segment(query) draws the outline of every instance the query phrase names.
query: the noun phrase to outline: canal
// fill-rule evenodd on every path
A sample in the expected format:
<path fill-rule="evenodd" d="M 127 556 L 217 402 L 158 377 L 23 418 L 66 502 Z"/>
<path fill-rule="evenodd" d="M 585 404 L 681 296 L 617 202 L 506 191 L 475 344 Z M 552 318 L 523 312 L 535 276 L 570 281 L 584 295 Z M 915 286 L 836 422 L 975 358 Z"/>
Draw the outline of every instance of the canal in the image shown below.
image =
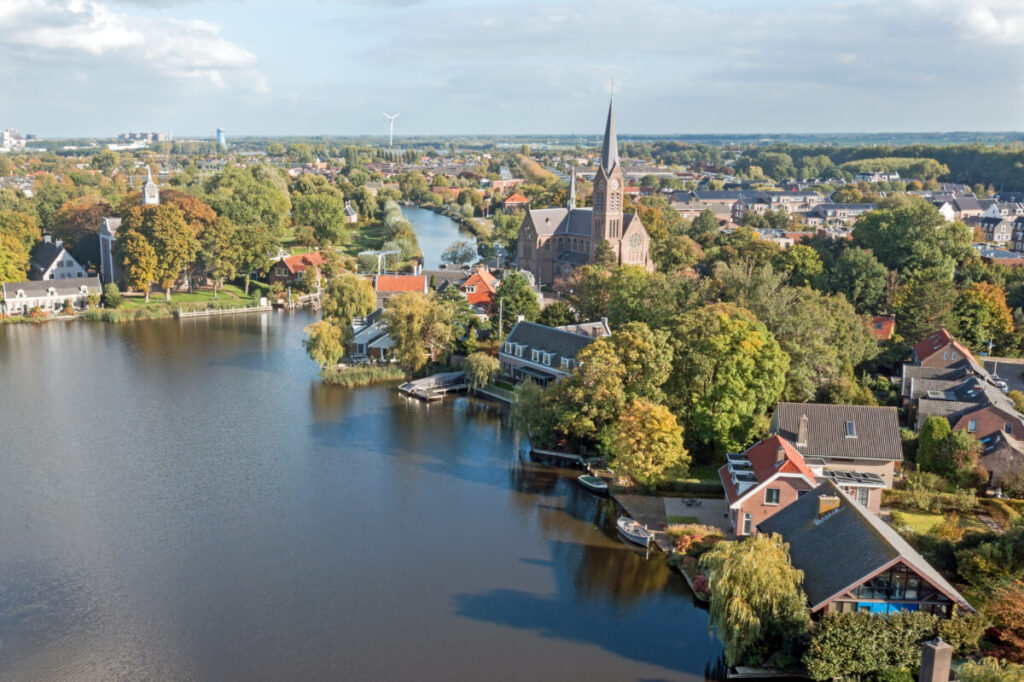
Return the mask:
<path fill-rule="evenodd" d="M 320 386 L 299 342 L 311 314 L 277 312 L 180 321 L 166 320 L 115 325 L 82 322 L 0 326 L 0 680 L 72 680 L 700 680 L 715 667 L 720 651 L 682 579 L 656 554 L 648 559 L 616 538 L 612 508 L 575 485 L 575 472 L 522 461 L 503 409 L 465 397 L 429 405 L 405 400 L 389 387 L 350 390 Z"/>
<path fill-rule="evenodd" d="M 458 223 L 446 216 L 427 209 L 414 206 L 403 206 L 402 210 L 407 219 L 412 223 L 421 250 L 424 256 L 424 269 L 437 269 L 440 263 L 440 258 L 445 249 L 453 242 L 461 240 L 473 244 L 475 249 L 476 240 L 474 236 L 466 230 Z"/>

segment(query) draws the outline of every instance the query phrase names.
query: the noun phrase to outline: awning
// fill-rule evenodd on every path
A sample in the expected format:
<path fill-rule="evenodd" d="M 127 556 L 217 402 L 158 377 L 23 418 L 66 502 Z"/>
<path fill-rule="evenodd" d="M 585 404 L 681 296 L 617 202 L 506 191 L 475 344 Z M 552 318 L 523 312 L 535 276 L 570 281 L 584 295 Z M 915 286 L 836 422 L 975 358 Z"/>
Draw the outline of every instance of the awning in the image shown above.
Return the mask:
<path fill-rule="evenodd" d="M 515 367 L 515 370 L 540 380 L 547 381 L 555 380 L 557 378 L 555 375 L 527 367 Z"/>

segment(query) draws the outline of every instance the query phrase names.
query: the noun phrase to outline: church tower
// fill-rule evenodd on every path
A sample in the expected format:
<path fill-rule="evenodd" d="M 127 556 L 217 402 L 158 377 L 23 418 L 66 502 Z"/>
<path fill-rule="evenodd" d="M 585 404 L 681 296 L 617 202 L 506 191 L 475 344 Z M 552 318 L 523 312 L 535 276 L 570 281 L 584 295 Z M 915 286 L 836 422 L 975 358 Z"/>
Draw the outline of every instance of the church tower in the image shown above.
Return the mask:
<path fill-rule="evenodd" d="M 152 177 L 151 170 L 147 165 L 147 179 L 143 185 L 142 196 L 143 205 L 146 206 L 159 204 L 159 189 Z"/>
<path fill-rule="evenodd" d="M 609 106 L 600 164 L 594 179 L 592 234 L 594 240 L 608 240 L 618 259 L 622 236 L 623 216 L 622 212 L 623 200 L 623 176 L 617 148 L 617 138 L 614 114 L 614 100 Z"/>

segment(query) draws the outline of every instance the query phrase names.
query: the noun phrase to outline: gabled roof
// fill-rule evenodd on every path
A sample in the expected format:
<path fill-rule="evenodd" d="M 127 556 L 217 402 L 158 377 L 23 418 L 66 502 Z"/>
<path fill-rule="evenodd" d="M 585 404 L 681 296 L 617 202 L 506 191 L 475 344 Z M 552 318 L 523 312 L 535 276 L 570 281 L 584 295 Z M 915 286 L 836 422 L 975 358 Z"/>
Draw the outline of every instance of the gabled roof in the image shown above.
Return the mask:
<path fill-rule="evenodd" d="M 913 352 L 918 363 L 922 362 L 929 357 L 948 346 L 952 345 L 955 350 L 959 351 L 966 360 L 977 367 L 977 362 L 971 352 L 952 336 L 948 330 L 944 327 L 929 335 L 914 345 Z"/>
<path fill-rule="evenodd" d="M 553 353 L 558 356 L 574 359 L 579 352 L 593 341 L 592 337 L 553 327 L 549 327 L 535 322 L 519 321 L 507 338 L 507 342 L 514 344 L 521 344 L 529 348 L 534 348 Z"/>
<path fill-rule="evenodd" d="M 63 246 L 52 242 L 41 241 L 35 244 L 32 249 L 31 254 L 31 265 L 41 271 L 48 270 L 60 256 L 64 250 Z"/>
<path fill-rule="evenodd" d="M 801 454 L 814 456 L 881 460 L 888 461 L 902 461 L 903 457 L 898 417 L 896 408 L 810 403 L 779 403 L 776 407 L 774 422 L 778 424 L 777 434 L 793 443 Z M 798 436 L 801 418 L 807 415 L 807 443 L 801 443 Z M 853 424 L 853 436 L 847 436 L 847 421 Z"/>
<path fill-rule="evenodd" d="M 281 260 L 293 275 L 303 271 L 310 266 L 319 266 L 326 262 L 321 251 L 308 252 L 310 253 L 299 254 L 283 257 Z"/>
<path fill-rule="evenodd" d="M 592 232 L 592 208 L 579 208 L 571 210 L 563 208 L 530 209 L 529 214 L 539 235 L 553 235 L 558 234 L 578 236 L 590 236 Z"/>
<path fill-rule="evenodd" d="M 973 610 L 962 595 L 894 530 L 866 508 L 856 502 L 831 481 L 825 481 L 815 489 L 805 494 L 758 525 L 759 532 L 780 534 L 788 545 L 793 566 L 804 572 L 804 589 L 813 612 L 821 609 L 831 601 L 891 565 L 902 562 L 964 609 Z M 823 495 L 839 497 L 839 508 L 819 521 L 819 498 Z"/>
<path fill-rule="evenodd" d="M 804 476 L 812 488 L 817 484 L 815 475 L 807 465 L 803 457 L 792 444 L 777 435 L 772 435 L 749 447 L 743 454 L 750 463 L 750 470 L 757 479 L 757 483 L 741 494 L 737 491 L 728 470 L 729 464 L 725 465 L 718 471 L 729 502 L 731 505 L 757 490 L 759 486 L 779 474 L 788 474 Z M 781 451 L 782 459 L 778 459 Z"/>
<path fill-rule="evenodd" d="M 504 204 L 515 203 L 521 203 L 525 204 L 529 202 L 528 198 L 520 193 L 515 193 L 504 200 Z"/>
<path fill-rule="evenodd" d="M 0 290 L 5 300 L 12 300 L 16 297 L 19 290 L 24 292 L 25 296 L 30 298 L 45 296 L 51 288 L 55 290 L 58 296 L 74 295 L 80 293 L 83 286 L 91 293 L 99 293 L 101 285 L 97 276 L 79 278 L 38 281 L 7 282 L 0 285 Z"/>
<path fill-rule="evenodd" d="M 605 337 L 610 335 L 611 331 L 606 318 L 602 318 L 601 320 L 590 322 L 577 323 L 555 327 L 558 329 L 595 338 Z"/>
<path fill-rule="evenodd" d="M 375 291 L 379 293 L 384 292 L 408 292 L 412 291 L 425 292 L 426 288 L 426 279 L 424 275 L 415 275 L 407 274 L 405 275 L 377 275 L 375 279 Z"/>
<path fill-rule="evenodd" d="M 872 318 L 871 325 L 871 330 L 877 340 L 884 341 L 889 340 L 892 336 L 895 325 L 895 318 L 883 315 L 877 315 Z"/>

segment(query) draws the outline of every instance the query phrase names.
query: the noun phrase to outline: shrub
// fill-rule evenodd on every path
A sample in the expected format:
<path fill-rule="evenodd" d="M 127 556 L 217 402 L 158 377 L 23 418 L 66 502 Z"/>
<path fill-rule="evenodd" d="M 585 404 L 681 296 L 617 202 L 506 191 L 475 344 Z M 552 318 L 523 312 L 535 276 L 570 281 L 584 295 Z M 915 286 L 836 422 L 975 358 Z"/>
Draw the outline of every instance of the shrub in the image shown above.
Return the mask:
<path fill-rule="evenodd" d="M 956 677 L 961 682 L 1024 682 L 1024 666 L 1008 662 L 1000 662 L 997 658 L 987 657 L 979 661 L 969 661 L 959 666 L 956 670 Z"/>
<path fill-rule="evenodd" d="M 703 596 L 709 594 L 707 577 L 702 574 L 697 576 L 693 581 L 693 591 L 699 595 Z"/>
<path fill-rule="evenodd" d="M 904 669 L 913 672 L 919 667 L 921 643 L 934 637 L 937 629 L 938 617 L 924 612 L 901 612 L 885 616 L 859 612 L 826 615 L 815 629 L 803 662 L 814 680 L 824 680 L 842 676 L 883 675 L 899 675 L 889 669 Z"/>
<path fill-rule="evenodd" d="M 974 654 L 980 647 L 980 642 L 986 628 L 986 620 L 981 614 L 961 614 L 957 613 L 952 618 L 938 621 L 937 634 L 954 648 L 957 656 L 968 656 Z"/>
<path fill-rule="evenodd" d="M 909 669 L 891 666 L 883 669 L 875 675 L 875 682 L 916 682 L 916 678 Z"/>
<path fill-rule="evenodd" d="M 90 309 L 95 309 L 100 305 L 101 301 L 101 295 L 94 293 L 90 293 L 87 297 L 87 304 Z"/>
<path fill-rule="evenodd" d="M 365 386 L 378 383 L 397 382 L 405 379 L 405 372 L 397 366 L 375 366 L 344 368 L 325 368 L 321 373 L 321 379 L 326 384 L 342 386 L 351 388 Z"/>
<path fill-rule="evenodd" d="M 1024 474 L 1020 473 L 1009 473 L 1004 476 L 1000 482 L 1000 486 L 1005 494 L 1009 495 L 1014 498 L 1024 498 Z"/>
<path fill-rule="evenodd" d="M 1021 516 L 1011 505 L 1002 499 L 991 498 L 984 500 L 983 504 L 990 515 L 1003 529 L 1009 529 Z"/>
<path fill-rule="evenodd" d="M 960 519 L 958 515 L 954 513 L 948 513 L 944 515 L 943 520 L 932 528 L 930 533 L 941 539 L 948 540 L 954 542 L 959 541 L 966 531 L 960 526 Z"/>
<path fill-rule="evenodd" d="M 123 300 L 119 289 L 115 283 L 109 282 L 103 286 L 102 302 L 105 307 L 113 309 L 119 308 L 122 304 Z"/>

